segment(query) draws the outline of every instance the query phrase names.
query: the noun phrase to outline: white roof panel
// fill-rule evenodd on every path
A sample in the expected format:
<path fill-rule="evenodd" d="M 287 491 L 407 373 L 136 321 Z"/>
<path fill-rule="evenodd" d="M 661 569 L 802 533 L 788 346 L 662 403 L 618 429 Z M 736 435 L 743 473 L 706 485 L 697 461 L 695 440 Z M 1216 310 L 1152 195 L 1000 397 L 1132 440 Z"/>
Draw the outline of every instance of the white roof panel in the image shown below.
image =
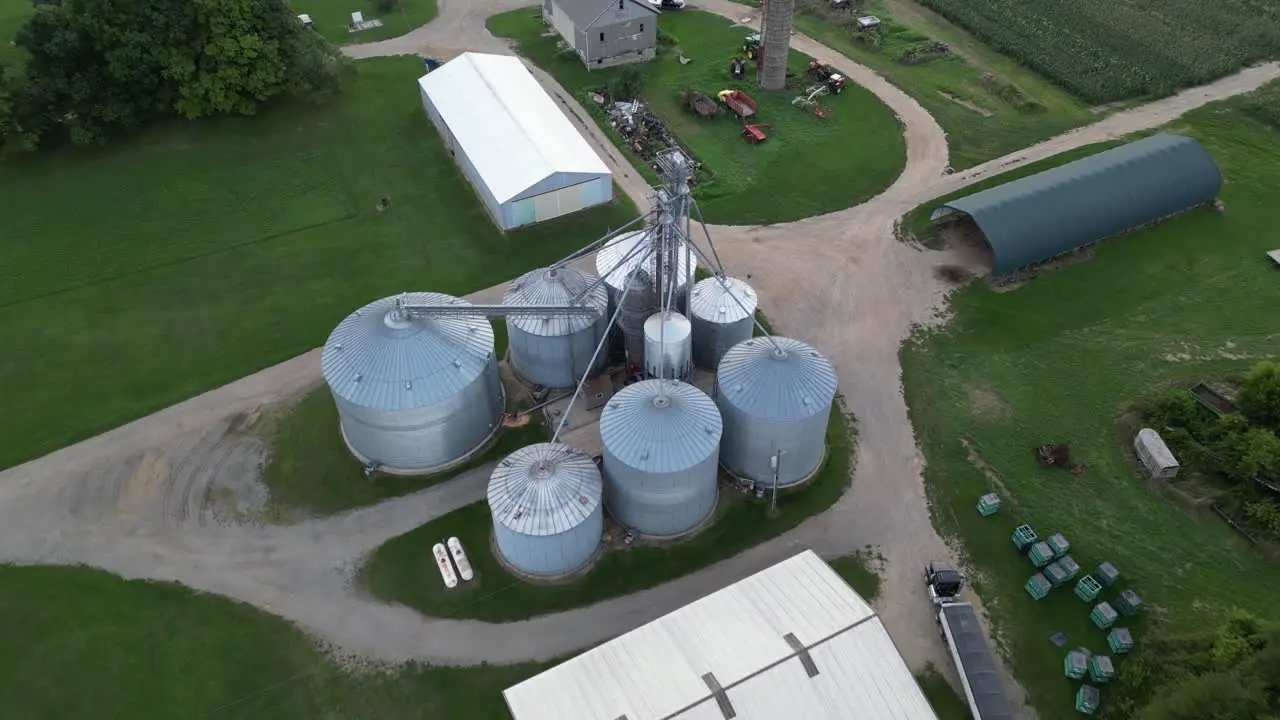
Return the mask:
<path fill-rule="evenodd" d="M 807 551 L 695 602 L 512 687 L 503 693 L 515 720 L 673 720 L 725 720 L 716 699 L 702 677 L 712 673 L 739 720 L 774 720 L 778 718 L 888 720 L 937 720 L 875 612 L 813 551 Z M 785 636 L 793 634 L 815 665 L 817 674 L 811 678 L 797 652 Z"/>
<path fill-rule="evenodd" d="M 555 173 L 610 175 L 608 168 L 520 60 L 516 57 L 467 52 L 462 54 L 419 79 L 420 88 L 428 97 L 462 149 L 499 203 L 507 202 Z"/>

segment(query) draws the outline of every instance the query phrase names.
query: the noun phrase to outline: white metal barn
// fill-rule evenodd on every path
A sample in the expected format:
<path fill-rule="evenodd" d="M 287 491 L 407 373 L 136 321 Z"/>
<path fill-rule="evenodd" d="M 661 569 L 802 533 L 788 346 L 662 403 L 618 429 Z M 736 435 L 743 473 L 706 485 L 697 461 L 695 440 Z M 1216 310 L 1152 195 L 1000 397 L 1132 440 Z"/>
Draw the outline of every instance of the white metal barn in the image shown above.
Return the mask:
<path fill-rule="evenodd" d="M 466 52 L 418 80 L 423 107 L 466 177 L 475 188 L 490 215 L 503 231 L 557 217 L 612 200 L 613 192 L 610 170 L 517 57 Z"/>
<path fill-rule="evenodd" d="M 938 720 L 874 610 L 812 551 L 806 551 L 610 641 L 504 691 L 513 720 L 777 720 L 784 717 L 811 720 Z"/>

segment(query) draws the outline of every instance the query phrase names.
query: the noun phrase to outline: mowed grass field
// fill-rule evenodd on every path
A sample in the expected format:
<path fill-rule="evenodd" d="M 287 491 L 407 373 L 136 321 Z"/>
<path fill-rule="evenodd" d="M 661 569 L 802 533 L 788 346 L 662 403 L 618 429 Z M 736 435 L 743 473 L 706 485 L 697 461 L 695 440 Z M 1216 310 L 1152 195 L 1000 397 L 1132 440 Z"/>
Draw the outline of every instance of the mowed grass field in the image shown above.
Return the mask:
<path fill-rule="evenodd" d="M 1250 0 L 1221 0 L 1209 4 L 1195 0 L 1085 0 L 1042 2 L 1015 0 L 919 0 L 925 5 L 965 28 L 997 50 L 1017 60 L 1090 102 L 1102 103 L 1142 96 L 1162 95 L 1223 76 L 1252 61 L 1276 56 L 1280 51 L 1280 4 Z"/>
<path fill-rule="evenodd" d="M 308 14 L 316 24 L 316 30 L 335 44 L 354 44 L 372 42 L 402 35 L 429 22 L 437 15 L 437 0 L 399 0 L 396 7 L 388 11 L 380 10 L 375 0 L 290 0 L 291 8 L 298 14 Z M 366 20 L 378 19 L 382 21 L 382 26 L 352 33 L 347 30 L 353 12 L 359 11 Z"/>
<path fill-rule="evenodd" d="M 258 117 L 168 124 L 102 149 L 24 157 L 0 164 L 0 247 L 6 258 L 0 273 L 0 386 L 10 389 L 0 401 L 0 467 L 7 467 L 72 443 L 319 346 L 343 316 L 373 299 L 410 288 L 463 294 L 498 283 L 563 256 L 636 215 L 628 199 L 504 236 L 491 223 L 421 111 L 414 82 L 422 70 L 419 60 L 399 58 L 360 62 L 348 93 L 329 107 L 273 107 Z M 387 213 L 375 210 L 382 196 L 393 201 Z"/>
<path fill-rule="evenodd" d="M 837 407 L 833 407 L 826 437 L 828 451 L 824 464 L 810 486 L 778 497 L 778 515 L 769 518 L 767 503 L 722 488 L 721 514 L 714 523 L 685 542 L 668 546 L 633 546 L 608 552 L 584 575 L 570 583 L 552 586 L 528 584 L 507 572 L 493 553 L 491 516 L 487 503 L 479 502 L 454 511 L 391 540 L 378 548 L 360 571 L 360 582 L 374 595 L 386 601 L 408 605 L 430 616 L 477 619 L 498 622 L 518 620 L 578 607 L 652 587 L 731 556 L 790 529 L 835 503 L 849 484 L 853 462 L 851 428 Z M 430 547 L 455 535 L 463 542 L 476 574 L 476 580 L 451 591 L 444 587 L 433 562 Z M 864 590 L 874 581 L 858 581 Z"/>
<path fill-rule="evenodd" d="M 825 0 L 800 0 L 794 26 L 799 31 L 877 72 L 920 102 L 946 132 L 951 167 L 958 171 L 1022 149 L 1072 128 L 1098 120 L 1101 114 L 1090 111 L 1087 103 L 985 45 L 941 17 L 907 0 L 872 0 L 859 4 L 856 12 L 831 10 Z M 875 15 L 882 23 L 877 42 L 868 42 L 866 35 L 854 29 L 853 20 L 863 14 Z M 944 54 L 909 55 L 938 41 L 946 44 L 950 51 Z"/>
<path fill-rule="evenodd" d="M 905 391 L 917 435 L 927 459 L 925 478 L 936 524 L 967 552 L 976 583 L 1017 675 L 1031 693 L 1041 718 L 1072 718 L 1075 685 L 1062 676 L 1063 651 L 1048 641 L 1051 632 L 1066 632 L 1070 645 L 1105 651 L 1105 636 L 1086 619 L 1090 607 L 1062 589 L 1037 604 L 1022 589 L 1034 568 L 1015 552 L 1009 538 L 1016 524 L 1029 523 L 1044 537 L 1060 531 L 1073 543 L 1071 553 L 1088 573 L 1101 561 L 1111 561 L 1124 576 L 1119 588 L 1133 588 L 1148 604 L 1144 617 L 1123 623 L 1134 628 L 1138 643 L 1159 624 L 1168 632 L 1216 627 L 1227 609 L 1238 606 L 1272 618 L 1280 574 L 1212 514 L 1196 515 L 1168 501 L 1139 476 L 1125 454 L 1131 438 L 1121 432 L 1119 421 L 1137 402 L 1168 385 L 1240 372 L 1262 357 L 1280 354 L 1280 277 L 1262 254 L 1275 246 L 1274 201 L 1280 187 L 1280 88 L 1272 85 L 1266 101 L 1250 98 L 1207 106 L 1166 129 L 1198 138 L 1219 163 L 1225 178 L 1225 215 L 1202 209 L 1099 246 L 1092 260 L 1043 275 L 1012 291 L 1000 293 L 974 282 L 952 296 L 953 321 L 940 330 L 920 334 L 902 353 Z M 1082 476 L 1038 467 L 1032 449 L 1049 442 L 1070 442 L 1074 460 L 1087 466 Z M 974 509 L 978 496 L 995 489 L 1005 497 L 1001 514 L 984 520 Z M 1271 128 L 1253 119 L 1269 115 L 1277 120 Z"/>
<path fill-rule="evenodd" d="M 127 718 L 131 720 L 191 720 L 213 718 L 244 720 L 344 720 L 429 718 L 479 720 L 511 720 L 500 692 L 505 688 L 544 669 L 547 665 L 488 666 L 470 669 L 432 668 L 414 665 L 385 669 L 365 667 L 353 673 L 324 655 L 310 638 L 284 621 L 240 603 L 173 585 L 123 580 L 103 572 L 81 568 L 3 567 L 0 572 L 0 703 L 5 717 L 26 720 L 59 720 L 75 718 Z"/>
<path fill-rule="evenodd" d="M 756 88 L 754 67 L 749 71 L 746 82 L 734 83 L 729 80 L 729 63 L 741 47 L 747 31 L 718 16 L 702 12 L 688 11 L 661 14 L 658 27 L 675 38 L 677 48 L 694 61 L 681 65 L 674 48 L 652 62 L 634 66 L 645 78 L 643 98 L 667 124 L 671 131 L 703 164 L 709 175 L 694 192 L 707 221 L 722 224 L 767 224 L 796 220 L 853 206 L 888 187 L 905 166 L 905 144 L 893 113 L 866 90 L 852 85 L 841 95 L 824 98 L 821 104 L 832 112 L 824 121 L 791 105 L 792 99 L 811 83 L 806 80 L 780 93 L 764 94 Z M 491 17 L 487 27 L 496 35 L 517 40 L 519 52 L 547 71 L 587 106 L 587 90 L 604 86 L 622 70 L 588 71 L 577 57 L 557 54 L 557 37 L 544 37 L 547 29 L 534 10 L 526 9 Z M 681 107 L 680 93 L 688 89 L 711 96 L 727 88 L 743 89 L 760 104 L 756 122 L 766 124 L 767 141 L 753 147 L 741 137 L 741 122 L 727 111 L 712 119 L 699 119 Z M 792 51 L 789 66 L 802 77 L 810 58 Z M 593 113 L 607 134 L 617 142 L 618 138 L 601 113 Z"/>

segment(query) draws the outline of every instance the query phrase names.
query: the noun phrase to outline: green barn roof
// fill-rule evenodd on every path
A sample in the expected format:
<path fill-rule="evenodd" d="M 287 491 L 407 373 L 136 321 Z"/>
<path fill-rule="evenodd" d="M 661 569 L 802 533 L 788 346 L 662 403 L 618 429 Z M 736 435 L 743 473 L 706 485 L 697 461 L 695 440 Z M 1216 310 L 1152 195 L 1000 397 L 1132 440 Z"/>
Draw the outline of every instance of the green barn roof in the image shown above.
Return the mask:
<path fill-rule="evenodd" d="M 1171 134 L 1159 134 L 940 205 L 931 212 L 931 220 L 942 220 L 959 213 L 969 216 L 982 231 L 994 255 L 993 275 L 1000 276 L 1143 226 L 1179 212 L 1213 201 L 1222 187 L 1221 174 L 1209 153 L 1194 139 Z"/>

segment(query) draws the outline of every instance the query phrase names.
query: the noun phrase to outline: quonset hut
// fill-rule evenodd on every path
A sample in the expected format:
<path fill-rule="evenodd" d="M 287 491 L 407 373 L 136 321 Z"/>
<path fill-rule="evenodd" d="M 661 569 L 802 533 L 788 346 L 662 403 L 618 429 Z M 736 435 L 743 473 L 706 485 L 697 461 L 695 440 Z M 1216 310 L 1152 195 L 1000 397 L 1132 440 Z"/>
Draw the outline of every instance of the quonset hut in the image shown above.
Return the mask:
<path fill-rule="evenodd" d="M 488 486 L 487 497 L 492 516 L 497 549 L 505 563 L 516 571 L 530 576 L 547 578 L 565 575 L 579 569 L 591 560 L 600 544 L 603 531 L 602 479 L 593 460 L 579 449 L 560 443 L 540 443 L 520 449 L 508 456 L 495 467 Z"/>
<path fill-rule="evenodd" d="M 458 298 L 437 293 L 411 293 L 380 299 L 352 313 L 331 333 L 322 351 L 322 373 L 337 405 L 343 438 L 350 451 L 363 462 L 376 464 L 391 474 L 420 474 L 442 469 L 468 456 L 499 429 L 504 397 L 494 350 L 494 335 L 488 320 L 481 315 L 411 316 L 397 309 L 397 299 L 420 305 L 470 304 Z"/>
<path fill-rule="evenodd" d="M 600 420 L 606 507 L 618 522 L 642 534 L 653 536 L 675 536 L 694 529 L 714 511 L 717 495 L 718 458 L 723 427 L 719 411 L 709 397 L 696 387 L 677 381 L 647 380 L 626 387 L 611 399 L 603 411 Z"/>
<path fill-rule="evenodd" d="M 732 475 L 755 482 L 771 483 L 774 477 L 773 458 L 778 457 L 777 481 L 779 487 L 797 484 L 808 478 L 820 467 L 825 451 L 825 435 L 837 387 L 836 372 L 831 363 L 811 346 L 797 340 L 775 336 L 771 338 L 753 338 L 731 348 L 720 361 L 714 400 L 723 418 L 725 429 L 720 461 Z"/>
<path fill-rule="evenodd" d="M 566 306 L 580 304 L 596 308 L 597 316 L 565 315 L 531 316 L 518 315 L 506 317 L 509 343 L 509 360 L 514 371 L 522 379 L 530 383 L 556 389 L 573 387 L 589 369 L 594 372 L 607 360 L 604 354 L 595 357 L 595 367 L 591 367 L 596 349 L 607 331 L 608 290 L 595 277 L 567 267 L 552 269 L 538 269 L 525 274 L 512 283 L 503 298 L 503 305 Z"/>
<path fill-rule="evenodd" d="M 758 300 L 755 291 L 745 281 L 728 277 L 723 278 L 711 277 L 699 282 L 693 287 L 689 318 L 692 325 L 693 345 L 693 361 L 697 366 L 713 372 L 717 370 L 722 357 L 730 348 L 752 337 Z"/>

